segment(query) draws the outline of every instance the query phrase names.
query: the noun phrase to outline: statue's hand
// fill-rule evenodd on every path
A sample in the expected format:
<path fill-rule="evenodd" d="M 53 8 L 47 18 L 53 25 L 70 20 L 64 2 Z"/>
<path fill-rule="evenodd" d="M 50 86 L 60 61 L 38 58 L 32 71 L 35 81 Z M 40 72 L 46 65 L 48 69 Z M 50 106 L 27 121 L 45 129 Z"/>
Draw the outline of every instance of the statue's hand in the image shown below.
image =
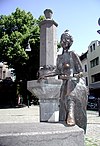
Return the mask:
<path fill-rule="evenodd" d="M 83 77 L 83 72 L 80 72 L 79 75 L 79 77 Z"/>
<path fill-rule="evenodd" d="M 77 74 L 74 74 L 74 77 L 79 78 L 83 77 L 83 72 L 81 72 Z"/>
<path fill-rule="evenodd" d="M 37 82 L 41 82 L 44 78 L 45 79 L 47 78 L 44 76 L 40 76 L 37 81 Z"/>
<path fill-rule="evenodd" d="M 69 79 L 69 76 L 65 75 L 60 75 L 59 78 L 60 79 L 64 80 Z"/>

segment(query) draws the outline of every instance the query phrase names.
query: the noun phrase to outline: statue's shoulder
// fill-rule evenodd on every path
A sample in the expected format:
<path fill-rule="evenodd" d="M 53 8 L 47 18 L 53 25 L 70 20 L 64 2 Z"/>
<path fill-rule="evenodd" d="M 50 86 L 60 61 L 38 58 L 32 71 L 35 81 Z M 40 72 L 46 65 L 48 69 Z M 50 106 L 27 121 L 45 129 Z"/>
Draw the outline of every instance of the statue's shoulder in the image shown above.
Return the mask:
<path fill-rule="evenodd" d="M 78 55 L 73 51 L 70 51 L 70 54 L 72 58 L 75 57 L 75 59 Z"/>
<path fill-rule="evenodd" d="M 73 51 L 71 51 L 71 54 L 70 52 L 72 59 L 76 62 L 77 62 L 81 64 L 80 59 L 78 54 Z"/>
<path fill-rule="evenodd" d="M 72 51 L 68 52 L 72 55 L 76 55 L 74 51 Z"/>
<path fill-rule="evenodd" d="M 63 54 L 59 54 L 58 57 L 61 57 L 62 55 Z"/>
<path fill-rule="evenodd" d="M 61 54 L 56 57 L 59 59 L 63 58 L 62 57 L 62 54 Z"/>

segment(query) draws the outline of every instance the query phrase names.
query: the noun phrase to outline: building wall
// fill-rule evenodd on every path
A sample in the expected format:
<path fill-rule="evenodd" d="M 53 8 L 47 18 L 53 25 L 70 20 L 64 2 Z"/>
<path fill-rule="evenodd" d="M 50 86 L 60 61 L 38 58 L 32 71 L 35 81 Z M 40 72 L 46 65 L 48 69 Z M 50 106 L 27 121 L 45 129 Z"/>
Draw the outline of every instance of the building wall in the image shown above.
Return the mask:
<path fill-rule="evenodd" d="M 87 56 L 88 60 L 88 69 L 89 83 L 90 84 L 94 82 L 93 80 L 93 76 L 96 74 L 100 73 L 100 45 L 99 41 L 95 40 L 97 41 L 92 41 L 88 47 L 88 52 Z"/>
<path fill-rule="evenodd" d="M 0 62 L 0 80 L 4 79 L 8 77 L 10 77 L 14 82 L 15 78 L 14 73 L 13 74 L 14 69 L 12 68 L 9 69 L 7 63 L 3 62 L 5 63 Z"/>
<path fill-rule="evenodd" d="M 80 57 L 82 64 L 83 70 L 83 74 L 85 78 L 88 78 L 88 85 L 89 93 L 97 97 L 97 98 L 100 97 L 100 41 L 96 40 L 94 41 L 92 41 L 88 47 L 88 51 L 81 55 Z M 87 72 L 85 72 L 85 67 L 87 63 Z"/>
<path fill-rule="evenodd" d="M 87 58 L 85 58 L 82 62 L 83 74 L 83 75 L 85 79 L 86 86 L 88 86 L 89 83 L 88 78 L 88 71 Z"/>
<path fill-rule="evenodd" d="M 0 66 L 0 78 L 1 80 L 6 78 L 7 77 L 8 67 L 6 63 L 2 63 L 1 61 Z"/>
<path fill-rule="evenodd" d="M 82 63 L 83 73 L 83 75 L 85 79 L 86 86 L 90 85 L 89 84 L 88 75 L 88 70 L 87 57 L 87 52 L 86 52 L 80 56 L 80 59 Z"/>

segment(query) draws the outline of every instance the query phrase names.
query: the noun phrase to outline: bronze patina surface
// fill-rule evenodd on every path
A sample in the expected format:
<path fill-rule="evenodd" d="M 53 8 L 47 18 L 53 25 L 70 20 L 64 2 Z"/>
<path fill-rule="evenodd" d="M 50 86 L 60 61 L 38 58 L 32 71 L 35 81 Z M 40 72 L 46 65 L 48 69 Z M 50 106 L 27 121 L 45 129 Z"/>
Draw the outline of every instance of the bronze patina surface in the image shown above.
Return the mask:
<path fill-rule="evenodd" d="M 83 76 L 83 71 L 80 59 L 79 58 L 73 51 L 69 51 L 70 48 L 73 42 L 73 38 L 72 37 L 68 32 L 68 30 L 66 30 L 61 36 L 61 40 L 60 42 L 63 49 L 63 51 L 61 55 L 58 55 L 57 62 L 57 64 L 55 68 L 51 66 L 44 67 L 39 71 L 40 75 L 39 77 L 39 81 L 44 78 L 52 76 L 58 75 L 59 78 L 63 80 L 63 82 L 60 91 L 60 115 L 59 120 L 61 121 L 65 121 L 68 126 L 74 126 L 75 124 L 84 129 L 85 133 L 86 132 L 87 118 L 86 110 L 87 106 L 87 88 L 86 88 Z"/>

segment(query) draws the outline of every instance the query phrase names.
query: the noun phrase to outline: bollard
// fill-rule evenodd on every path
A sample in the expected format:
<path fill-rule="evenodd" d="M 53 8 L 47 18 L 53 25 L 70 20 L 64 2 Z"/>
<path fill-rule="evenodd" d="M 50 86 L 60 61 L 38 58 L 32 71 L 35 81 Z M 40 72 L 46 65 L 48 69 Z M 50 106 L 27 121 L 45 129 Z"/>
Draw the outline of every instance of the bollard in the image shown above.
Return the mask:
<path fill-rule="evenodd" d="M 100 96 L 98 99 L 98 107 L 99 117 L 100 115 Z"/>
<path fill-rule="evenodd" d="M 29 109 L 29 96 L 27 96 L 28 107 Z"/>

